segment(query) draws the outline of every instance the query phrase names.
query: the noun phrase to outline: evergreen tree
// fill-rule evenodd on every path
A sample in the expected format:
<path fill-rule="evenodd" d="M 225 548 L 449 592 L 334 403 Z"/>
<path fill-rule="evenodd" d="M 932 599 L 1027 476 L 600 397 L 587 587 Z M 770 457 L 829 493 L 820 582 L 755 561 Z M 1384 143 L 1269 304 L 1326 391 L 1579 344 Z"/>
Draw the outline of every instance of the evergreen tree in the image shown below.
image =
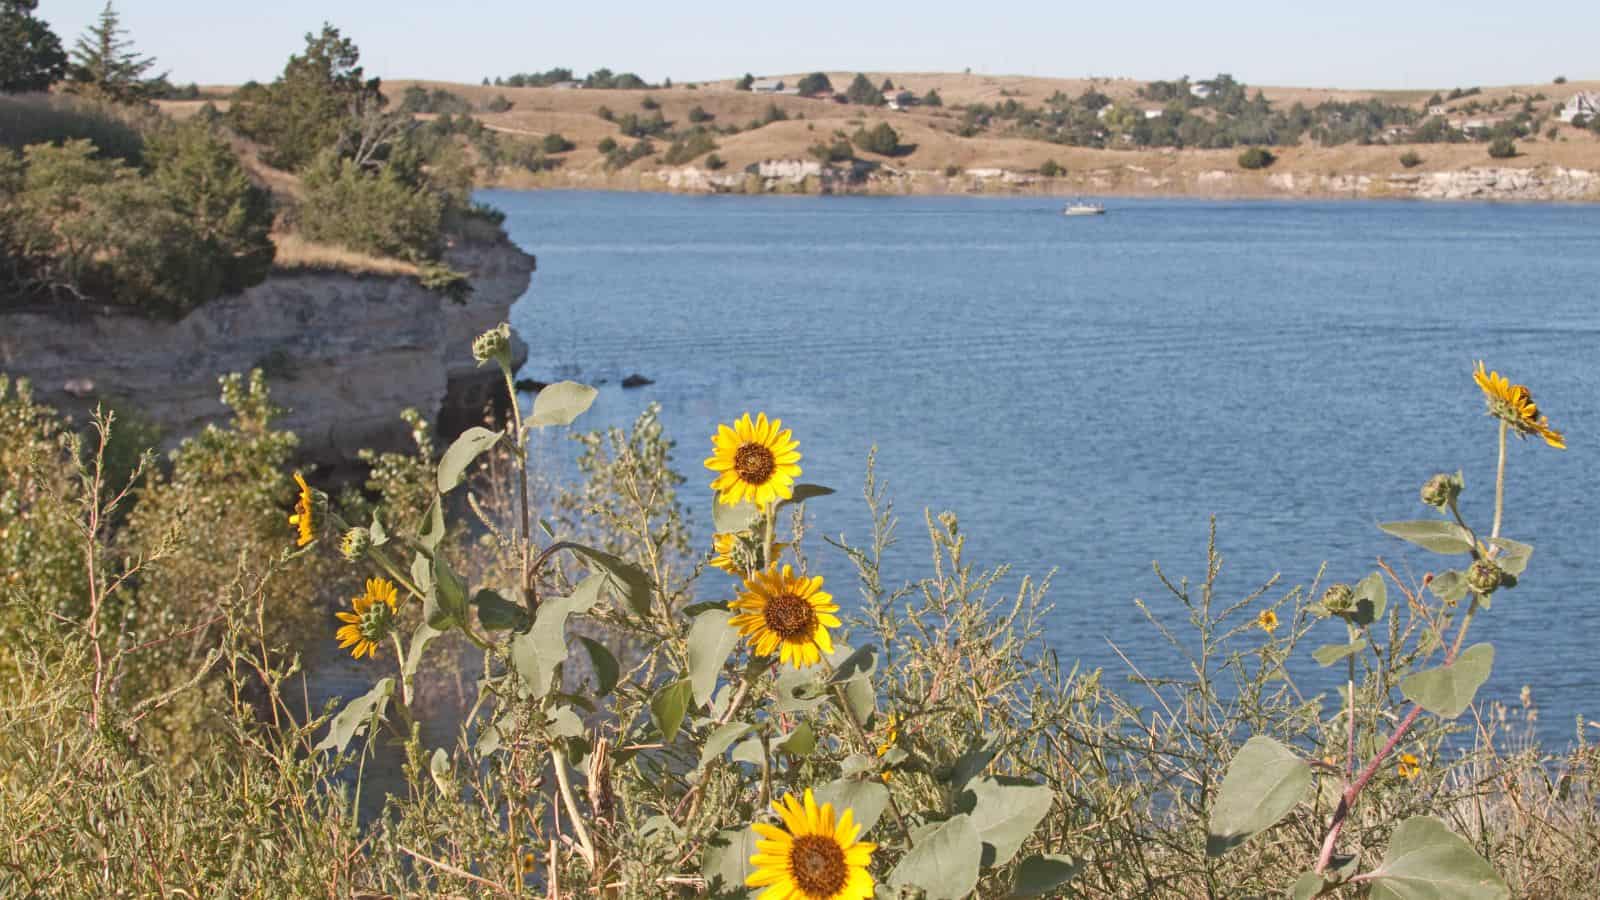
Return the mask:
<path fill-rule="evenodd" d="M 876 106 L 883 105 L 884 101 L 880 90 L 863 74 L 858 73 L 847 89 L 846 94 L 850 102 L 854 104 Z"/>
<path fill-rule="evenodd" d="M 120 16 L 108 0 L 98 19 L 78 40 L 72 52 L 67 78 L 75 90 L 99 94 L 115 101 L 130 103 L 148 100 L 163 93 L 167 87 L 165 74 L 155 78 L 145 78 L 146 73 L 157 64 L 154 58 L 137 54 L 120 23 Z"/>
<path fill-rule="evenodd" d="M 46 90 L 65 73 L 67 59 L 58 38 L 44 21 L 32 16 L 38 0 L 0 0 L 0 93 Z"/>

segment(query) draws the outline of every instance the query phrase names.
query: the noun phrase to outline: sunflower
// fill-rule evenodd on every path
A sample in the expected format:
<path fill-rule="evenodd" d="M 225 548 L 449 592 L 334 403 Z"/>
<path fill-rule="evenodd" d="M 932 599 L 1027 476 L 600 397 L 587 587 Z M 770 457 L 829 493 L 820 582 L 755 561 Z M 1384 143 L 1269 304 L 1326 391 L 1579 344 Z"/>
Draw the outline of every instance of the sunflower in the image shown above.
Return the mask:
<path fill-rule="evenodd" d="M 1401 754 L 1397 763 L 1397 775 L 1407 780 L 1412 780 L 1419 776 L 1421 772 L 1420 758 L 1410 753 Z"/>
<path fill-rule="evenodd" d="M 352 612 L 337 612 L 336 617 L 345 624 L 335 633 L 341 649 L 354 645 L 352 657 L 359 660 L 363 655 L 375 657 L 378 643 L 388 636 L 394 624 L 398 591 L 393 583 L 383 578 L 369 578 L 366 583 L 365 594 L 352 599 Z"/>
<path fill-rule="evenodd" d="M 886 733 L 883 740 L 877 751 L 878 757 L 883 757 L 895 746 L 898 739 L 898 731 L 900 720 L 898 715 L 890 714 L 886 719 Z"/>
<path fill-rule="evenodd" d="M 1258 616 L 1255 624 L 1270 635 L 1275 631 L 1278 626 L 1279 622 L 1277 615 L 1273 610 L 1264 610 Z"/>
<path fill-rule="evenodd" d="M 300 488 L 295 507 L 295 513 L 288 517 L 288 523 L 298 528 L 297 546 L 304 546 L 312 541 L 314 536 L 313 525 L 313 496 L 310 488 L 300 472 L 294 472 L 293 477 Z"/>
<path fill-rule="evenodd" d="M 841 623 L 835 614 L 839 609 L 831 595 L 820 590 L 823 580 L 821 576 L 795 577 L 791 566 L 786 564 L 780 570 L 775 566 L 745 579 L 743 592 L 729 606 L 738 613 L 729 620 L 729 624 L 751 640 L 754 653 L 765 656 L 779 651 L 780 659 L 800 669 L 815 665 L 824 653 L 831 654 L 833 649 L 828 629 L 840 627 Z"/>
<path fill-rule="evenodd" d="M 1496 371 L 1486 371 L 1483 361 L 1478 360 L 1474 379 L 1485 397 L 1488 414 L 1501 419 L 1521 436 L 1536 435 L 1544 439 L 1547 444 L 1558 449 L 1566 449 L 1563 433 L 1550 428 L 1547 417 L 1541 416 L 1530 390 L 1524 385 L 1510 383 L 1508 379 Z"/>
<path fill-rule="evenodd" d="M 731 575 L 743 577 L 747 571 L 744 560 L 753 560 L 752 565 L 759 566 L 761 562 L 761 549 L 759 543 L 744 533 L 727 532 L 713 534 L 713 555 L 708 564 Z M 774 558 L 779 556 L 788 545 L 784 543 L 774 543 L 772 549 Z"/>
<path fill-rule="evenodd" d="M 759 507 L 792 497 L 795 478 L 800 475 L 798 444 L 778 418 L 770 420 L 761 412 L 753 423 L 747 413 L 731 426 L 719 425 L 717 434 L 713 438 L 713 455 L 705 460 L 704 465 L 717 474 L 710 487 L 718 493 L 718 501 L 731 506 L 748 498 Z"/>
<path fill-rule="evenodd" d="M 746 878 L 746 885 L 753 888 L 765 887 L 758 900 L 870 900 L 874 893 L 874 882 L 868 870 L 876 844 L 857 841 L 862 828 L 853 822 L 853 810 L 845 808 L 836 819 L 831 803 L 817 804 L 810 789 L 805 790 L 802 800 L 789 793 L 773 805 L 785 828 L 758 822 L 752 825 L 758 836 L 757 852 L 748 860 L 755 870 Z"/>

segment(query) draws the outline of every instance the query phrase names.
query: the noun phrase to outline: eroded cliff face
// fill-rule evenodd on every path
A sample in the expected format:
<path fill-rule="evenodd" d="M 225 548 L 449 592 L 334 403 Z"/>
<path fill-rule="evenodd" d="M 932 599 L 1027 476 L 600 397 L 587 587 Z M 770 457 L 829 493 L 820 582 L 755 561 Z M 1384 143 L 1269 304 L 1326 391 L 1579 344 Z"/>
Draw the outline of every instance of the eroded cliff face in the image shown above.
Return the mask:
<path fill-rule="evenodd" d="M 422 288 L 414 278 L 326 272 L 280 273 L 238 295 L 216 299 L 175 322 L 154 321 L 127 315 L 64 317 L 34 313 L 0 314 L 0 372 L 31 379 L 37 398 L 82 419 L 101 399 L 121 406 L 161 428 L 168 445 L 229 414 L 219 399 L 218 376 L 260 367 L 267 371 L 274 402 L 288 410 L 279 424 L 300 435 L 302 452 L 313 461 L 336 463 L 351 460 L 360 448 L 405 449 L 410 431 L 397 416 L 404 407 L 415 407 L 433 419 L 475 416 L 499 384 L 498 369 L 476 367 L 470 353 L 471 338 L 509 317 L 509 307 L 528 289 L 535 259 L 509 243 L 454 248 L 445 261 L 470 276 L 474 290 L 464 305 Z M 527 351 L 519 340 L 514 344 L 519 365 Z"/>

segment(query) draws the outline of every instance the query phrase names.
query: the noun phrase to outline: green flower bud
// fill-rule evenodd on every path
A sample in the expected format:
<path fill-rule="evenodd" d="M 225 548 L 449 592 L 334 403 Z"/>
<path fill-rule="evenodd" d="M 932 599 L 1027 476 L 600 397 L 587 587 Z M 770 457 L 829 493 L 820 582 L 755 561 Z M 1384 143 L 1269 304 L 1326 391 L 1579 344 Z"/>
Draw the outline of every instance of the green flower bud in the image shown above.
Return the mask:
<path fill-rule="evenodd" d="M 340 551 L 343 557 L 347 562 L 354 563 L 360 562 L 365 557 L 371 546 L 371 538 L 368 529 L 353 527 L 344 532 L 340 545 Z"/>
<path fill-rule="evenodd" d="M 481 334 L 473 341 L 472 352 L 479 365 L 492 361 L 497 362 L 506 367 L 510 367 L 511 357 L 510 327 L 506 322 Z"/>
<path fill-rule="evenodd" d="M 1424 484 L 1420 491 L 1420 497 L 1423 503 L 1441 511 L 1448 509 L 1450 505 L 1460 494 L 1461 485 L 1457 477 L 1441 473 L 1435 475 Z"/>
<path fill-rule="evenodd" d="M 1331 586 L 1322 594 L 1321 605 L 1325 613 L 1332 616 L 1347 616 L 1353 614 L 1356 608 L 1356 599 L 1353 589 L 1347 584 L 1339 583 Z"/>
<path fill-rule="evenodd" d="M 1501 570 L 1492 560 L 1480 559 L 1472 564 L 1467 573 L 1468 586 L 1476 593 L 1483 595 L 1488 595 L 1492 593 L 1502 584 L 1503 574 Z"/>

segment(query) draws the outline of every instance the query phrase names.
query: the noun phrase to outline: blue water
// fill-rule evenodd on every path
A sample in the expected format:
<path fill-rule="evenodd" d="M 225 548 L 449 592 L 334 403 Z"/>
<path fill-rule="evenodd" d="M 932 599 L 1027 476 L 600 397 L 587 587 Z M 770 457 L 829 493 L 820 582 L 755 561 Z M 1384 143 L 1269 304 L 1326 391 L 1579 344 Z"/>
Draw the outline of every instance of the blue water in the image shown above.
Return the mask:
<path fill-rule="evenodd" d="M 820 531 L 865 540 L 868 516 L 858 496 L 869 446 L 902 516 L 901 545 L 886 576 L 896 582 L 928 573 L 922 509 L 957 511 L 972 558 L 1039 575 L 1057 568 L 1049 640 L 1063 655 L 1125 674 L 1107 639 L 1157 666 L 1163 654 L 1132 599 L 1161 600 L 1151 560 L 1173 574 L 1203 579 L 1208 515 L 1217 516 L 1224 600 L 1241 596 L 1276 572 L 1290 585 L 1308 582 L 1326 560 L 1333 580 L 1357 581 L 1380 555 L 1417 576 L 1444 561 L 1380 534 L 1375 522 L 1428 516 L 1416 489 L 1431 472 L 1465 470 L 1467 517 L 1487 530 L 1492 504 L 1495 428 L 1469 375 L 1477 358 L 1529 385 L 1572 449 L 1512 441 L 1505 534 L 1537 547 L 1524 581 L 1474 624 L 1473 638 L 1497 643 L 1496 669 L 1482 696 L 1514 704 L 1522 685 L 1532 685 L 1545 740 L 1566 743 L 1576 714 L 1599 717 L 1600 475 L 1600 208 L 1572 206 L 1115 200 L 1105 218 L 1064 219 L 1055 199 L 735 197 L 490 191 L 482 198 L 505 211 L 512 238 L 538 256 L 539 273 L 512 318 L 532 349 L 523 376 L 604 383 L 585 425 L 628 424 L 649 401 L 661 403 L 702 544 L 709 544 L 709 498 L 701 465 L 715 424 L 758 409 L 781 416 L 802 442 L 804 479 L 837 487 L 841 494 L 809 504 Z M 856 596 L 845 560 L 818 543 L 813 552 L 838 597 Z M 616 385 L 631 371 L 656 379 L 652 387 L 625 391 Z M 1309 645 L 1342 640 L 1342 629 L 1328 623 Z"/>

